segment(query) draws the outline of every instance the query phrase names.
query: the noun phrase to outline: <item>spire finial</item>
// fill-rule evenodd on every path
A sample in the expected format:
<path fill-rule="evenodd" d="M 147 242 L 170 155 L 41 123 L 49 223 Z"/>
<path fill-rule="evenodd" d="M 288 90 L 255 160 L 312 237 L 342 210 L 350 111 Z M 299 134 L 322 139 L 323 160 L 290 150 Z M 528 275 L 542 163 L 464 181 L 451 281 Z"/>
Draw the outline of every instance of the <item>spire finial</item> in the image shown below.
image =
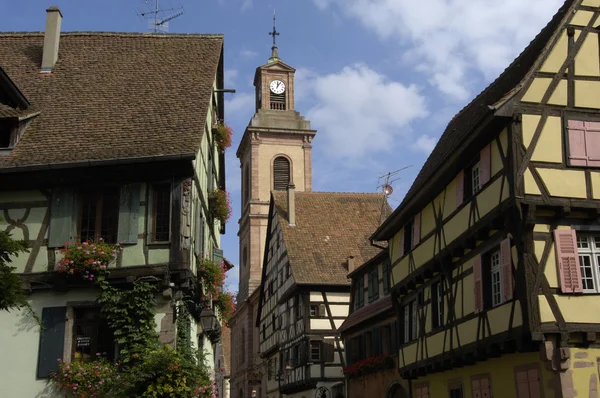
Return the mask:
<path fill-rule="evenodd" d="M 278 49 L 276 43 L 276 36 L 280 35 L 280 34 L 276 29 L 276 16 L 275 11 L 274 9 L 273 22 L 273 30 L 269 33 L 273 38 L 272 54 L 268 61 L 272 62 L 278 60 L 279 60 L 278 53 Z"/>

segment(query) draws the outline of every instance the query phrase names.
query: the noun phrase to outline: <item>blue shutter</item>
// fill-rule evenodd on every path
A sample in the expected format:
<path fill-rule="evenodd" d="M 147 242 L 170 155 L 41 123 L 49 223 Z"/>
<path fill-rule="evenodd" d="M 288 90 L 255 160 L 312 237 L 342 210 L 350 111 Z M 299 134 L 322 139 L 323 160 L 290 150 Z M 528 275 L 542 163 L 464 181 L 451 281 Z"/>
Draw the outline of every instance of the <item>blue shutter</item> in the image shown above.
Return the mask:
<path fill-rule="evenodd" d="M 194 252 L 196 256 L 200 257 L 203 253 L 204 229 L 204 221 L 202 215 L 202 208 L 201 203 L 198 199 L 195 206 L 194 228 L 195 232 L 194 237 Z"/>
<path fill-rule="evenodd" d="M 382 349 L 381 348 L 381 329 L 379 328 L 375 328 L 377 329 L 373 329 L 372 334 L 373 354 L 373 356 L 377 356 L 381 354 Z"/>
<path fill-rule="evenodd" d="M 58 188 L 53 190 L 52 195 L 52 199 L 50 211 L 50 219 L 48 243 L 49 248 L 63 247 L 67 243 L 74 243 L 76 236 L 76 224 L 75 222 L 76 206 L 74 190 L 71 188 Z"/>
<path fill-rule="evenodd" d="M 141 188 L 141 184 L 129 184 L 121 187 L 120 196 L 119 216 L 118 227 L 118 242 L 126 244 L 137 244 L 138 240 L 138 226 Z"/>
<path fill-rule="evenodd" d="M 66 313 L 67 307 L 48 307 L 42 309 L 42 323 L 43 325 L 40 336 L 39 354 L 38 361 L 37 378 L 43 378 L 48 377 L 54 372 L 58 371 L 59 368 L 57 359 L 64 359 L 63 356 L 65 333 Z"/>

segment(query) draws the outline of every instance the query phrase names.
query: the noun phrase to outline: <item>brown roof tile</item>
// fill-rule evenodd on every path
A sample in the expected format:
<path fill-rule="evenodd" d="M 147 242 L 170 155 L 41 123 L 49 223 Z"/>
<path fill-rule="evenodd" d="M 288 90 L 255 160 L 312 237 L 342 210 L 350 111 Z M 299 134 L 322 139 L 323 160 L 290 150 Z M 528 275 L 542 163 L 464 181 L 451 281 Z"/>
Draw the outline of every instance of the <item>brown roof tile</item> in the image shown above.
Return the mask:
<path fill-rule="evenodd" d="M 74 32 L 61 34 L 58 62 L 51 74 L 40 74 L 43 40 L 43 33 L 0 33 L 0 65 L 35 108 L 41 112 L 9 155 L 0 156 L 0 168 L 99 160 L 180 155 L 195 153 L 199 148 L 210 102 L 214 80 L 217 74 L 223 43 L 223 35 L 164 35 L 113 33 L 86 33 Z"/>
<path fill-rule="evenodd" d="M 296 225 L 290 228 L 287 217 L 287 193 L 278 191 L 273 192 L 274 204 L 283 233 L 283 237 L 294 278 L 297 284 L 349 284 L 347 262 L 348 256 L 354 256 L 356 263 L 361 264 L 379 253 L 382 250 L 371 245 L 369 238 L 380 222 L 382 208 L 390 209 L 382 194 L 346 193 L 305 192 L 295 192 Z"/>
<path fill-rule="evenodd" d="M 549 41 L 560 24 L 575 0 L 567 0 L 548 24 L 534 39 L 518 57 L 506 68 L 504 72 L 470 103 L 459 112 L 450 122 L 401 203 L 391 216 L 382 226 L 381 230 L 387 229 L 390 222 L 405 215 L 410 217 L 417 209 L 407 209 L 409 202 L 421 192 L 426 183 L 432 181 L 436 171 L 442 168 L 449 157 L 460 148 L 463 142 L 484 119 L 494 112 L 488 106 L 493 105 L 501 99 L 510 91 L 519 85 L 526 76 L 547 46 Z M 378 239 L 388 239 L 391 233 L 382 234 L 376 233 Z M 415 206 L 422 206 L 416 202 Z"/>

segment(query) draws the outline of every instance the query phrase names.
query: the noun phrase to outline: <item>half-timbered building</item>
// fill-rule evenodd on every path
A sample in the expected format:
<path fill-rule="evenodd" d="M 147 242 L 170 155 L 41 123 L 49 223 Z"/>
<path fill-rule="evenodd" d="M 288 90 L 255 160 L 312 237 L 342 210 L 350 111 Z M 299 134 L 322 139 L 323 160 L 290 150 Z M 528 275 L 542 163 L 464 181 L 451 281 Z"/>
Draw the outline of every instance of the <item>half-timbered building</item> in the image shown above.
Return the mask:
<path fill-rule="evenodd" d="M 600 4 L 599 0 L 567 0 L 550 22 L 508 68 L 494 82 L 452 119 L 400 206 L 373 235 L 374 241 L 388 241 L 392 266 L 393 295 L 399 309 L 400 331 L 399 365 L 402 376 L 412 380 L 413 397 L 566 397 L 597 396 L 600 321 L 597 317 L 598 269 L 600 176 L 598 172 L 600 103 L 600 57 L 598 47 Z"/>
<path fill-rule="evenodd" d="M 339 329 L 345 347 L 346 357 L 346 367 L 344 371 L 346 378 L 347 398 L 377 397 L 394 398 L 408 398 L 409 390 L 407 382 L 400 377 L 398 370 L 398 322 L 391 298 L 391 265 L 387 250 L 383 250 L 378 254 L 364 263 L 356 266 L 355 259 L 350 259 L 348 265 L 348 276 L 351 280 L 351 294 L 349 315 Z"/>
<path fill-rule="evenodd" d="M 0 33 L 0 217 L 0 228 L 29 243 L 30 251 L 12 259 L 11 266 L 20 274 L 32 308 L 44 323 L 41 332 L 33 320 L 17 312 L 0 312 L 0 370 L 3 380 L 0 395 L 8 397 L 39 397 L 47 387 L 47 377 L 58 368 L 57 357 L 67 361 L 105 351 L 112 359 L 119 352 L 95 301 L 100 291 L 79 277 L 69 280 L 56 272 L 62 249 L 67 243 L 103 240 L 112 244 L 120 242 L 124 248 L 110 267 L 109 282 L 125 287 L 140 278 L 156 282 L 158 289 L 155 319 L 160 341 L 174 345 L 176 336 L 175 315 L 184 296 L 200 304 L 201 289 L 196 266 L 205 257 L 224 260 L 219 244 L 224 228 L 208 209 L 208 191 L 225 188 L 224 156 L 214 147 L 212 127 L 223 117 L 223 37 L 219 35 L 164 35 L 92 32 L 60 33 L 62 14 L 56 6 L 48 8 L 45 33 Z M 202 306 L 190 306 L 191 337 L 195 344 L 213 354 L 218 336 L 200 328 L 197 322 Z"/>
<path fill-rule="evenodd" d="M 292 183 L 287 192 L 273 191 L 271 197 L 257 320 L 260 338 L 260 352 L 267 369 L 267 397 L 274 398 L 282 395 L 286 397 L 344 397 L 344 379 L 341 368 L 345 365 L 344 346 L 339 334 L 339 328 L 347 317 L 350 298 L 350 285 L 348 277 L 348 259 L 362 263 L 382 250 L 371 245 L 368 239 L 379 223 L 384 196 L 376 194 L 330 193 L 316 192 L 296 192 Z"/>

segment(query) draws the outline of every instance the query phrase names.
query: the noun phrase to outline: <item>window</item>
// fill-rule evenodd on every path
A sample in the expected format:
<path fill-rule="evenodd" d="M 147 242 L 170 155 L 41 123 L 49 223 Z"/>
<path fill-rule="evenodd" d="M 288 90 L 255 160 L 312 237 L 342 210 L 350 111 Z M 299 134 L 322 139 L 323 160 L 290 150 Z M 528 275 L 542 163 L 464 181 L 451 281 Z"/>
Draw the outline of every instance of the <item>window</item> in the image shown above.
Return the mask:
<path fill-rule="evenodd" d="M 404 230 L 404 254 L 408 253 L 412 250 L 414 241 L 414 222 L 412 221 L 405 225 Z"/>
<path fill-rule="evenodd" d="M 378 268 L 376 267 L 370 271 L 368 275 L 368 292 L 369 302 L 371 302 L 379 298 L 379 285 Z"/>
<path fill-rule="evenodd" d="M 288 159 L 282 156 L 278 156 L 274 161 L 273 166 L 273 182 L 274 190 L 287 190 L 288 186 L 290 182 L 290 164 Z"/>
<path fill-rule="evenodd" d="M 416 298 L 407 303 L 404 307 L 403 311 L 404 325 L 404 343 L 407 343 L 417 338 L 418 326 L 418 303 Z"/>
<path fill-rule="evenodd" d="M 421 383 L 415 384 L 415 398 L 430 398 L 429 391 L 429 386 L 427 382 L 423 383 Z"/>
<path fill-rule="evenodd" d="M 1 121 L 0 122 L 0 149 L 5 149 L 13 147 L 14 145 L 12 141 L 12 132 L 13 128 L 11 124 L 3 120 Z"/>
<path fill-rule="evenodd" d="M 386 325 L 381 328 L 381 349 L 383 354 L 392 354 L 393 356 L 391 341 L 392 336 L 391 329 L 391 325 Z"/>
<path fill-rule="evenodd" d="M 272 296 L 274 293 L 275 288 L 275 284 L 274 281 L 270 281 L 268 287 L 269 292 L 269 296 Z"/>
<path fill-rule="evenodd" d="M 244 182 L 243 205 L 245 205 L 247 201 L 248 203 L 249 198 L 250 178 L 249 167 L 250 166 L 246 165 L 244 171 Z"/>
<path fill-rule="evenodd" d="M 502 272 L 500 260 L 500 251 L 496 250 L 490 255 L 491 283 L 492 307 L 499 305 L 503 302 L 502 292 L 503 294 L 502 283 Z"/>
<path fill-rule="evenodd" d="M 100 190 L 85 190 L 81 192 L 79 230 L 79 236 L 82 241 L 92 241 L 97 242 L 101 239 L 108 243 L 112 244 L 117 243 L 118 224 L 119 212 L 119 187 L 111 187 Z"/>
<path fill-rule="evenodd" d="M 355 282 L 354 303 L 354 308 L 355 310 L 363 306 L 364 304 L 364 275 L 358 275 L 358 276 Z"/>
<path fill-rule="evenodd" d="M 290 274 L 290 266 L 289 261 L 287 264 L 286 262 L 285 268 L 285 272 L 286 278 L 289 278 Z"/>
<path fill-rule="evenodd" d="M 244 327 L 243 329 L 242 327 L 240 338 L 240 344 L 241 348 L 240 357 L 241 364 L 245 362 L 245 356 L 246 352 L 245 345 L 245 336 L 246 336 Z M 263 339 L 265 338 L 265 334 L 266 330 L 265 331 L 265 326 L 263 323 Z"/>
<path fill-rule="evenodd" d="M 391 267 L 391 263 L 389 259 L 386 259 L 384 263 L 382 268 L 383 290 L 384 295 L 388 294 L 390 290 L 390 281 Z"/>
<path fill-rule="evenodd" d="M 584 293 L 596 293 L 600 292 L 600 236 L 593 236 L 579 235 L 577 238 L 577 249 L 580 266 L 581 282 Z"/>
<path fill-rule="evenodd" d="M 480 182 L 480 164 L 478 163 L 472 167 L 471 172 L 471 181 L 472 195 L 474 195 L 479 191 L 481 187 Z"/>
<path fill-rule="evenodd" d="M 491 382 L 489 374 L 484 374 L 482 375 L 473 376 L 471 380 L 472 392 L 472 398 L 492 398 Z"/>
<path fill-rule="evenodd" d="M 242 267 L 243 267 L 247 266 L 248 260 L 248 252 L 247 247 L 248 246 L 244 245 L 242 259 Z"/>
<path fill-rule="evenodd" d="M 444 324 L 444 283 L 442 279 L 440 281 L 432 285 L 433 310 L 432 323 L 433 328 L 442 327 Z"/>
<path fill-rule="evenodd" d="M 170 238 L 170 226 L 171 204 L 171 187 L 170 183 L 161 183 L 152 185 L 152 236 L 151 240 L 155 242 L 168 242 Z"/>
<path fill-rule="evenodd" d="M 101 312 L 100 308 L 94 307 L 74 307 L 73 313 L 72 354 L 72 359 L 81 359 L 85 361 L 91 361 L 96 359 L 96 352 L 104 355 L 112 361 L 115 357 L 115 347 L 116 347 L 112 333 L 105 318 Z"/>
<path fill-rule="evenodd" d="M 567 129 L 568 141 L 568 164 L 572 166 L 587 166 L 596 167 L 600 166 L 600 122 L 596 121 L 587 121 L 569 120 Z"/>
<path fill-rule="evenodd" d="M 463 398 L 463 389 L 462 384 L 458 383 L 449 383 L 448 390 L 449 388 L 449 398 Z"/>
<path fill-rule="evenodd" d="M 463 201 L 469 200 L 473 196 L 480 190 L 481 186 L 481 181 L 480 174 L 481 170 L 480 163 L 480 157 L 478 154 L 475 159 L 473 159 L 469 165 L 464 171 L 463 197 Z"/>
<path fill-rule="evenodd" d="M 515 373 L 517 396 L 519 398 L 538 398 L 542 396 L 541 392 L 542 388 L 539 368 L 535 365 L 527 365 L 525 366 L 516 368 Z"/>
<path fill-rule="evenodd" d="M 321 360 L 321 342 L 317 341 L 311 341 L 310 344 L 310 358 L 311 362 L 317 362 Z"/>
<path fill-rule="evenodd" d="M 319 316 L 319 305 L 315 304 L 311 304 L 310 307 L 310 315 L 311 317 L 315 317 Z"/>

